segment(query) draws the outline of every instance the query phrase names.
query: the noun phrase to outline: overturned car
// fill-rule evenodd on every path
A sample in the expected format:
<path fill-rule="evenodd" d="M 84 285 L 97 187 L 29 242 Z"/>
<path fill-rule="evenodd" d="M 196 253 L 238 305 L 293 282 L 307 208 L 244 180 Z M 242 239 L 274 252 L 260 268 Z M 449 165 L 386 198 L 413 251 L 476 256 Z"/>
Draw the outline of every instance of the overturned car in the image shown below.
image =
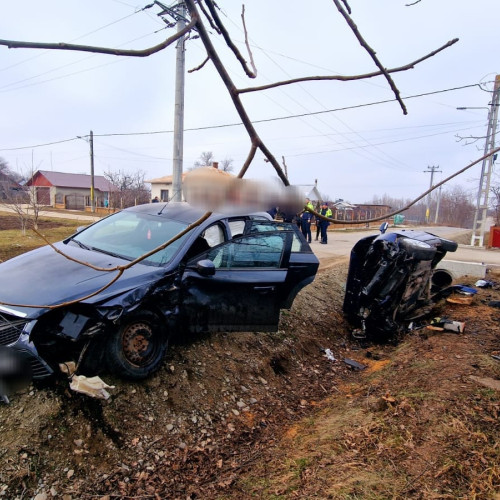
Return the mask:
<path fill-rule="evenodd" d="M 410 322 L 427 313 L 429 308 L 440 299 L 447 288 L 451 285 L 452 277 L 447 271 L 435 268 L 448 252 L 454 252 L 457 248 L 457 243 L 426 232 L 413 230 L 399 230 L 387 233 L 388 224 L 384 223 L 381 227 L 381 234 L 366 237 L 357 242 L 351 253 L 343 310 L 347 318 L 356 328 L 355 335 L 361 338 L 370 337 L 381 340 L 395 339 L 403 332 Z"/>
<path fill-rule="evenodd" d="M 59 364 L 74 361 L 80 373 L 95 374 L 103 368 L 129 379 L 143 379 L 159 368 L 170 338 L 174 335 L 215 331 L 272 331 L 278 328 L 280 309 L 290 308 L 297 293 L 314 279 L 319 262 L 295 225 L 271 220 L 267 213 L 213 214 L 196 226 L 204 212 L 183 203 L 154 203 L 126 209 L 90 225 L 63 241 L 27 253 L 0 264 L 0 345 L 29 362 L 34 378 L 45 378 L 59 370 Z M 158 251 L 153 251 L 169 240 L 169 245 Z M 145 259 L 126 267 L 146 253 Z"/>

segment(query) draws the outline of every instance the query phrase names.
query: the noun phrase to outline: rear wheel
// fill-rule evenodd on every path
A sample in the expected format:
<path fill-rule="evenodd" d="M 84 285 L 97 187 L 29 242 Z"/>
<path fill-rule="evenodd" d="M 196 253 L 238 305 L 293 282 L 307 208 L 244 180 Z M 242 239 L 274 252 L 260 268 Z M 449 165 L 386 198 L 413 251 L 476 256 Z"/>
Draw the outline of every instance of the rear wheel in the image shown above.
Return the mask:
<path fill-rule="evenodd" d="M 110 337 L 107 352 L 108 365 L 112 372 L 118 375 L 129 379 L 138 380 L 145 378 L 160 368 L 168 344 L 165 329 L 157 315 L 149 311 L 139 311 L 126 317 L 120 327 Z"/>

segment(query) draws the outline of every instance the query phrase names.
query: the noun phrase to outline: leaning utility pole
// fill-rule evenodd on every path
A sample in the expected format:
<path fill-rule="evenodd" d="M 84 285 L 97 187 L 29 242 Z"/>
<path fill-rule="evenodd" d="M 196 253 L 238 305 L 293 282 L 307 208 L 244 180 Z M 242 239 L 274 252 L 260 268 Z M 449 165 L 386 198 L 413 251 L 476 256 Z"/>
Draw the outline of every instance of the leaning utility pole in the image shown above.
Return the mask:
<path fill-rule="evenodd" d="M 473 228 L 471 240 L 471 246 L 475 246 L 476 241 L 479 241 L 479 246 L 483 246 L 484 240 L 485 226 L 489 204 L 489 198 L 490 184 L 494 161 L 492 154 L 487 158 L 483 159 L 482 164 L 479 187 L 477 197 L 476 208 L 474 216 Z M 488 114 L 488 124 L 484 150 L 484 155 L 495 148 L 495 138 L 497 125 L 500 90 L 500 75 L 496 75 L 492 99 Z"/>
<path fill-rule="evenodd" d="M 437 172 L 443 172 L 440 170 L 438 170 L 439 166 L 429 166 L 428 165 L 427 170 L 422 171 L 425 173 L 431 172 L 430 184 L 429 189 L 431 189 L 433 185 L 433 181 L 434 173 Z M 430 214 L 430 201 L 431 193 L 429 193 L 427 197 L 427 204 L 425 216 L 425 222 L 429 224 Z"/>
<path fill-rule="evenodd" d="M 183 162 L 183 143 L 184 121 L 184 96 L 185 62 L 185 36 L 183 36 L 177 41 L 176 50 L 176 70 L 175 93 L 174 128 L 173 151 L 173 193 L 171 197 L 171 201 L 182 201 L 182 184 Z M 183 0 L 178 0 L 178 4 L 173 7 L 168 7 L 157 1 L 153 2 L 164 10 L 157 15 L 170 15 L 176 22 L 177 32 L 181 31 L 185 26 L 187 21 L 186 14 L 186 8 Z"/>

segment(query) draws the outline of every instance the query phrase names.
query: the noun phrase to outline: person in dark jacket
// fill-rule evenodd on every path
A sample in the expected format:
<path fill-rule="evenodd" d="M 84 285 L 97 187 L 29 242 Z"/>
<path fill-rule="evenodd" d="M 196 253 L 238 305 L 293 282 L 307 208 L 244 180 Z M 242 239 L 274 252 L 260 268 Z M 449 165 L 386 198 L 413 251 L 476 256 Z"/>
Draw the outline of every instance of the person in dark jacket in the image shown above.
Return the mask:
<path fill-rule="evenodd" d="M 320 219 L 319 223 L 321 234 L 321 239 L 320 243 L 323 244 L 327 244 L 327 229 L 330 224 L 330 222 L 326 220 L 322 219 Z M 327 203 L 325 202 L 321 205 L 321 209 L 319 213 L 324 216 L 330 218 L 332 217 L 332 212 Z"/>
<path fill-rule="evenodd" d="M 311 223 L 313 215 L 312 213 L 308 211 L 303 211 L 300 217 L 301 229 L 301 230 L 308 243 L 311 243 L 312 239 L 311 234 Z"/>

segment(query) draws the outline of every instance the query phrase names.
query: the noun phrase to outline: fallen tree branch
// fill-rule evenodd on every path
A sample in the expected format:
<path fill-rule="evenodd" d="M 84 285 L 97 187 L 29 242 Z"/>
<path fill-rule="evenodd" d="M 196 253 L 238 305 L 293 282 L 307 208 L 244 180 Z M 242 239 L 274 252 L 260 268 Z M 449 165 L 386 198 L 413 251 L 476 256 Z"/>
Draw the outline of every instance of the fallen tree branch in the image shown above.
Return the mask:
<path fill-rule="evenodd" d="M 500 152 L 500 147 L 499 147 L 491 151 L 481 157 L 443 180 L 430 188 L 404 207 L 376 218 L 366 219 L 359 221 L 347 221 L 351 224 L 364 224 L 383 220 L 398 214 L 408 209 L 433 191 L 447 182 L 454 178 L 491 156 L 499 152 Z M 346 221 L 332 218 L 328 218 L 313 210 L 304 205 L 304 209 L 310 212 L 320 219 L 325 220 L 334 224 L 345 224 Z"/>
<path fill-rule="evenodd" d="M 22 48 L 77 51 L 88 52 L 119 56 L 142 57 L 147 57 L 164 49 L 185 35 L 193 28 L 197 21 L 196 14 L 186 26 L 175 34 L 159 44 L 149 48 L 141 50 L 129 49 L 118 49 L 96 46 L 92 46 L 64 43 L 55 43 L 29 42 L 0 39 L 0 44 L 9 48 Z"/>
<path fill-rule="evenodd" d="M 253 92 L 275 88 L 282 86 L 311 81 L 353 81 L 367 79 L 383 75 L 382 70 L 368 73 L 356 75 L 331 75 L 319 76 L 301 77 L 292 79 L 254 87 L 242 88 L 238 89 L 238 93 L 242 94 L 244 93 Z M 393 73 L 405 71 L 412 69 L 418 64 L 432 57 L 442 51 L 458 42 L 458 37 L 449 41 L 437 49 L 412 62 L 402 66 L 385 70 L 389 73 Z"/>

